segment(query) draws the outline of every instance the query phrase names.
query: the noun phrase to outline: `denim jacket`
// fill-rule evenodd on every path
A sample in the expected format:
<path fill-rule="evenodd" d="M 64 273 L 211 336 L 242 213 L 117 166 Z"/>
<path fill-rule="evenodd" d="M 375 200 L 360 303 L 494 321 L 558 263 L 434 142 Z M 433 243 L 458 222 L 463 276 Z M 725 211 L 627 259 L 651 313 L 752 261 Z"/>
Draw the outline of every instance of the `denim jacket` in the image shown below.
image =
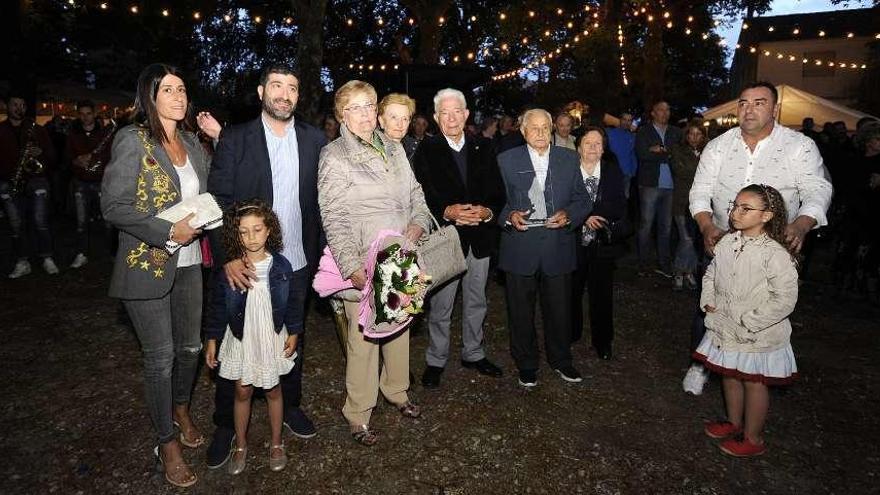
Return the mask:
<path fill-rule="evenodd" d="M 247 297 L 247 292 L 231 288 L 222 269 L 215 273 L 215 283 L 212 294 L 212 301 L 206 328 L 206 338 L 221 340 L 228 326 L 235 337 L 241 341 L 243 335 Z M 290 335 L 303 333 L 302 322 L 295 315 L 300 314 L 291 285 L 294 272 L 290 263 L 282 254 L 272 253 L 273 260 L 268 275 L 268 282 L 271 299 L 274 329 L 279 333 L 284 325 Z"/>

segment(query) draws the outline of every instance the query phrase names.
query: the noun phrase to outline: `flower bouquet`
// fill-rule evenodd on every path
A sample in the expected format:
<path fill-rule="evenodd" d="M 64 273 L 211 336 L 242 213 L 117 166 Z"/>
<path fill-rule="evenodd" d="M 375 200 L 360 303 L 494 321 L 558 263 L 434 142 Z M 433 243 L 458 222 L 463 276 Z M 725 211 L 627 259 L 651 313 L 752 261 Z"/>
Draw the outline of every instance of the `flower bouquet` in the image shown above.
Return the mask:
<path fill-rule="evenodd" d="M 415 252 L 405 249 L 398 243 L 393 243 L 378 252 L 376 256 L 376 263 L 371 279 L 373 291 L 376 324 L 386 323 L 395 324 L 404 323 L 414 315 L 422 313 L 426 293 L 431 277 L 420 270 Z"/>

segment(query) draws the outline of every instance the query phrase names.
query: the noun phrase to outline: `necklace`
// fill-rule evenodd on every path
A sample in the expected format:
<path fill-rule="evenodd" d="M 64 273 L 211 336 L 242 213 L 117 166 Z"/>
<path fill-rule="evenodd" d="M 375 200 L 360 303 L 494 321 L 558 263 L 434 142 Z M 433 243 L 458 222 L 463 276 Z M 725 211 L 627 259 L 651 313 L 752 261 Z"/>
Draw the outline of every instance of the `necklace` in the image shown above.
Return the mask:
<path fill-rule="evenodd" d="M 163 147 L 168 155 L 173 165 L 180 167 L 184 165 L 186 160 L 186 152 L 179 140 L 175 137 L 174 141 L 170 141 L 166 144 Z"/>

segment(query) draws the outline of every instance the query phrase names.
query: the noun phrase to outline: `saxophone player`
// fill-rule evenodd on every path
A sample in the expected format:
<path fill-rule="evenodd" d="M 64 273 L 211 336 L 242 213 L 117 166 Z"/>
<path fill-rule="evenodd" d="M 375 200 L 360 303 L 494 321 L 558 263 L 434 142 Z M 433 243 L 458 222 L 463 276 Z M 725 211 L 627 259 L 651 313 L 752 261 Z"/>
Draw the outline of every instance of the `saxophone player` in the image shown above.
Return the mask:
<path fill-rule="evenodd" d="M 52 238 L 49 225 L 50 202 L 47 169 L 54 166 L 56 153 L 47 132 L 26 116 L 27 105 L 22 93 L 11 92 L 6 97 L 7 119 L 0 124 L 0 199 L 10 224 L 12 245 L 16 263 L 9 277 L 14 279 L 29 274 L 31 270 L 29 255 L 32 248 L 38 257 L 43 258 L 42 265 L 47 274 L 58 274 L 58 269 L 53 259 Z M 32 222 L 35 235 L 33 248 L 29 247 L 27 221 Z M 29 219 L 22 218 L 27 213 Z"/>
<path fill-rule="evenodd" d="M 101 182 L 106 164 L 110 161 L 110 147 L 115 129 L 115 125 L 103 126 L 97 121 L 93 102 L 87 100 L 77 103 L 78 119 L 72 126 L 67 136 L 63 161 L 70 164 L 74 179 L 74 197 L 76 216 L 77 253 L 70 267 L 75 269 L 87 264 L 89 230 L 92 216 L 100 210 L 100 200 Z M 112 235 L 111 228 L 104 226 L 108 236 Z M 108 244 L 112 242 L 108 237 Z"/>

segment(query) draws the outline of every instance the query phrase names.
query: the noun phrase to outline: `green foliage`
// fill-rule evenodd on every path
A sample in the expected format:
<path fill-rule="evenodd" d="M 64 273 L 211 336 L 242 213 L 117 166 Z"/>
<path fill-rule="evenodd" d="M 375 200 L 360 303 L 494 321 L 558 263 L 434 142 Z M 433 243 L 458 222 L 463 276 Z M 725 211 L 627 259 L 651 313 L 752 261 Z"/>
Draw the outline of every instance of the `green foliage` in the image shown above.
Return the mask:
<path fill-rule="evenodd" d="M 679 29 L 662 32 L 662 71 L 643 54 L 651 42 L 645 21 L 628 17 L 632 5 L 656 6 L 657 2 L 608 0 L 586 4 L 581 0 L 524 0 L 517 2 L 497 0 L 329 0 L 321 33 L 301 33 L 300 12 L 309 2 L 244 0 L 177 0 L 172 3 L 142 2 L 139 14 L 131 14 L 126 3 L 108 0 L 110 8 L 102 11 L 95 2 L 76 1 L 73 8 L 64 0 L 36 0 L 21 4 L 21 41 L 15 44 L 23 70 L 43 79 L 92 80 L 96 86 L 132 90 L 138 71 L 150 62 L 163 61 L 179 66 L 191 77 L 190 86 L 200 102 L 221 106 L 236 116 L 256 111 L 256 75 L 267 61 L 296 62 L 296 49 L 303 36 L 321 36 L 323 44 L 323 82 L 329 91 L 354 77 L 375 82 L 380 91 L 403 85 L 394 64 L 420 63 L 487 67 L 492 74 L 516 69 L 571 41 L 573 34 L 588 28 L 591 35 L 524 76 L 486 85 L 477 92 L 478 106 L 485 111 L 516 111 L 528 103 L 554 109 L 576 98 L 613 113 L 642 107 L 647 84 L 659 77 L 663 92 L 685 111 L 709 103 L 725 82 L 724 51 L 713 38 L 685 37 Z M 768 9 L 771 0 L 684 0 L 668 4 L 676 16 L 693 14 L 701 30 L 710 31 L 712 15 L 739 15 L 750 9 L 757 14 Z M 622 85 L 618 58 L 626 56 L 630 85 Z M 624 25 L 626 43 L 621 51 L 616 42 L 616 22 Z M 599 29 L 592 28 L 593 12 L 601 12 Z M 323 108 L 330 108 L 330 96 L 325 94 Z M 167 17 L 160 13 L 164 6 L 171 12 Z"/>

